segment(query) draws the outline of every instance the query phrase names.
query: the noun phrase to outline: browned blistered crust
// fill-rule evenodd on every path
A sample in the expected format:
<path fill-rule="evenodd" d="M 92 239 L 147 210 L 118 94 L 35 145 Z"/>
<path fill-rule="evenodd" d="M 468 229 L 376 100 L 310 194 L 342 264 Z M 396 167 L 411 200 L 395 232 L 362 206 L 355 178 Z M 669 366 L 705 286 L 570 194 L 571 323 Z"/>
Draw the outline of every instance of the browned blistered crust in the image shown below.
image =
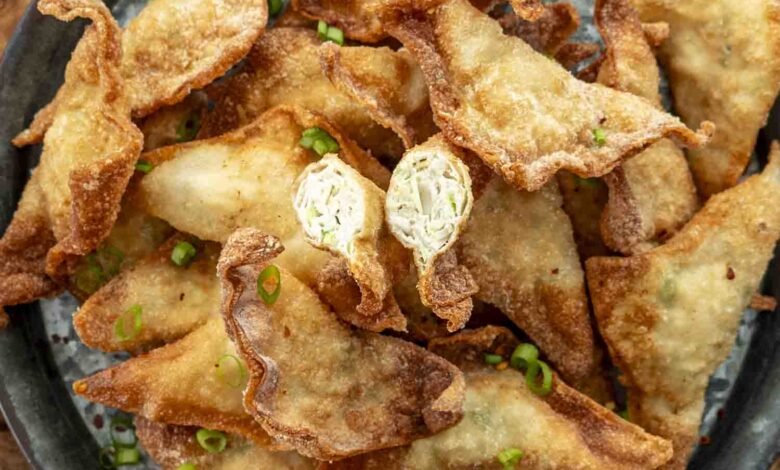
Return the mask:
<path fill-rule="evenodd" d="M 408 48 L 420 64 L 427 79 L 435 122 L 452 143 L 473 149 L 489 165 L 519 189 L 537 190 L 560 169 L 566 169 L 585 177 L 600 176 L 609 172 L 623 160 L 663 137 L 674 137 L 690 147 L 705 144 L 713 130 L 710 123 L 703 124 L 701 132 L 695 133 L 683 125 L 677 118 L 662 112 L 633 96 L 577 81 L 566 71 L 534 51 L 520 39 L 503 35 L 498 24 L 472 7 L 464 0 L 451 0 L 433 9 L 387 7 L 383 12 L 384 27 Z M 571 114 L 557 116 L 556 137 L 547 142 L 544 135 L 532 135 L 533 129 L 523 127 L 534 122 L 534 110 L 523 108 L 523 104 L 533 100 L 506 101 L 506 93 L 499 85 L 513 83 L 510 76 L 503 82 L 491 75 L 497 86 L 484 89 L 474 87 L 494 66 L 509 71 L 513 61 L 519 65 L 522 56 L 523 66 L 538 69 L 534 83 L 527 87 L 526 94 L 533 90 L 547 102 L 553 116 L 564 95 L 571 96 L 568 105 Z M 486 44 L 492 40 L 499 53 L 492 55 L 489 62 L 480 55 L 468 55 L 458 45 L 474 42 Z M 594 145 L 593 130 L 600 126 L 604 128 L 610 137 L 602 146 Z M 507 112 L 500 112 L 500 102 Z"/>
<path fill-rule="evenodd" d="M 456 252 L 453 247 L 442 254 L 435 257 L 429 270 L 425 272 L 419 273 L 418 289 L 422 303 L 433 310 L 438 317 L 447 320 L 447 327 L 450 332 L 462 329 L 470 318 L 473 307 L 472 296 L 478 292 L 479 288 L 472 275 L 466 267 L 458 263 Z"/>
<path fill-rule="evenodd" d="M 541 16 L 533 21 L 525 20 L 513 12 L 507 12 L 499 17 L 499 21 L 505 32 L 519 37 L 536 50 L 542 53 L 554 56 L 568 43 L 569 39 L 576 31 L 580 24 L 580 18 L 575 7 L 568 3 L 544 4 Z"/>
<path fill-rule="evenodd" d="M 273 306 L 268 306 L 258 298 L 255 287 L 258 274 L 283 248 L 278 240 L 253 229 L 240 229 L 233 234 L 223 250 L 218 269 L 223 288 L 223 313 L 228 331 L 249 368 L 250 380 L 245 395 L 244 405 L 272 436 L 291 444 L 302 454 L 321 459 L 337 459 L 373 450 L 404 444 L 450 427 L 460 420 L 463 396 L 463 378 L 454 366 L 407 342 L 364 331 L 348 329 L 330 317 L 329 313 L 298 280 L 282 270 L 283 294 Z M 314 348 L 329 356 L 331 361 L 316 364 L 301 360 L 300 354 L 308 354 L 300 348 Z M 351 390 L 349 397 L 327 392 L 342 382 Z M 327 369 L 354 363 L 355 375 Z M 298 395 L 304 385 L 309 389 L 305 405 Z M 317 379 L 326 383 L 312 383 L 314 367 L 317 371 Z M 363 384 L 374 384 L 369 394 Z M 296 312 L 278 313 L 291 307 Z"/>

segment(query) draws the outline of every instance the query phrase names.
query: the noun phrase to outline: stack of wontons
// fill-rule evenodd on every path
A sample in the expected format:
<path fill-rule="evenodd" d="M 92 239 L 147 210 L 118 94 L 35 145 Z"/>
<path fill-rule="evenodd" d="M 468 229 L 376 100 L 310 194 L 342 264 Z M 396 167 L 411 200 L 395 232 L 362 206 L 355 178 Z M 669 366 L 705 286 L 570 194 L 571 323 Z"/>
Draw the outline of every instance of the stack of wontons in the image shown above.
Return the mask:
<path fill-rule="evenodd" d="M 572 5 L 531 0 L 381 0 L 361 1 L 293 0 L 291 5 L 265 0 L 154 0 L 123 30 L 99 0 L 38 0 L 39 11 L 66 21 L 84 17 L 92 21 L 73 53 L 60 91 L 13 142 L 18 146 L 42 143 L 42 155 L 0 244 L 0 308 L 68 291 L 83 301 L 73 321 L 84 345 L 107 352 L 128 351 L 133 358 L 73 384 L 83 398 L 136 415 L 134 432 L 153 459 L 166 469 L 439 468 L 683 469 L 695 445 L 709 376 L 729 352 L 744 308 L 774 309 L 774 300 L 757 294 L 780 233 L 780 148 L 774 144 L 764 171 L 739 182 L 780 84 L 780 0 L 596 0 L 594 17 L 605 46 L 570 41 L 581 20 Z M 677 118 L 662 108 L 658 58 L 668 74 Z M 137 461 L 137 453 L 116 442 L 106 457 L 116 465 Z"/>

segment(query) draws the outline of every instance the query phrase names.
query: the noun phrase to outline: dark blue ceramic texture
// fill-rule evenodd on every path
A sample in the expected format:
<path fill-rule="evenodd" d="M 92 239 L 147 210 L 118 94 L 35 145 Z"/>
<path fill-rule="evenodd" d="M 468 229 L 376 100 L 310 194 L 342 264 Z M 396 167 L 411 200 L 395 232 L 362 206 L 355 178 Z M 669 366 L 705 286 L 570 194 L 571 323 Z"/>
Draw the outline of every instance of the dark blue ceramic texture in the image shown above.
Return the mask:
<path fill-rule="evenodd" d="M 31 465 L 36 469 L 77 470 L 99 468 L 97 458 L 99 447 L 68 395 L 65 384 L 53 359 L 51 346 L 45 332 L 41 309 L 37 303 L 8 309 L 12 319 L 10 328 L 0 333 L 0 407 Z M 40 147 L 18 150 L 10 144 L 10 139 L 28 124 L 37 110 L 50 101 L 61 83 L 65 65 L 83 29 L 82 21 L 66 24 L 39 14 L 32 6 L 21 22 L 0 66 L 0 234 L 8 225 L 30 170 L 37 163 Z M 700 447 L 690 465 L 690 469 L 723 470 L 766 470 L 780 455 L 780 312 L 759 314 L 757 330 L 749 347 L 747 359 L 727 404 L 711 435 L 711 444 Z M 780 113 L 776 108 L 760 138 L 757 150 L 759 158 L 765 157 L 770 139 L 780 139 Z M 768 293 L 780 299 L 780 267 L 774 261 L 770 267 L 766 287 Z M 117 0 L 107 0 L 108 7 L 113 7 Z"/>

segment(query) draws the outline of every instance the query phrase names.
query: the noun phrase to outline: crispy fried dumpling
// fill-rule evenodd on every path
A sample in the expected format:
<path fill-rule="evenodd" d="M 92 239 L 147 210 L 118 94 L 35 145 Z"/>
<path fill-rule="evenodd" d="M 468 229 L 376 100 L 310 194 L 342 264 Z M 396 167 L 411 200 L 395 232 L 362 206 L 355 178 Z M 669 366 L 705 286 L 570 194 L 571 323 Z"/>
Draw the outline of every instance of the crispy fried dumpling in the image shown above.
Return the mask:
<path fill-rule="evenodd" d="M 435 8 L 425 10 L 412 7 L 387 8 L 384 14 L 386 29 L 409 49 L 420 64 L 427 79 L 435 121 L 449 140 L 474 151 L 492 168 L 518 189 L 535 190 L 540 188 L 560 169 L 569 170 L 583 177 L 600 176 L 607 173 L 636 152 L 664 137 L 674 137 L 684 144 L 696 146 L 704 144 L 712 129 L 709 123 L 703 126 L 704 132 L 697 134 L 688 129 L 676 118 L 656 108 L 640 98 L 598 85 L 581 82 L 554 61 L 540 54 L 519 38 L 504 35 L 499 24 L 463 0 L 450 0 Z"/>
<path fill-rule="evenodd" d="M 446 142 L 443 136 L 437 135 L 424 144 L 407 151 L 394 170 L 386 198 L 386 219 L 391 231 L 402 244 L 413 251 L 419 279 L 418 288 L 422 302 L 440 317 L 448 320 L 448 328 L 452 331 L 462 328 L 469 318 L 473 305 L 471 297 L 477 290 L 474 280 L 463 266 L 458 265 L 456 255 L 451 249 L 468 221 L 473 205 L 472 181 L 467 165 L 460 159 L 463 151 Z"/>
<path fill-rule="evenodd" d="M 144 151 L 149 151 L 166 146 L 194 140 L 199 132 L 202 120 L 207 112 L 208 100 L 204 92 L 194 92 L 182 101 L 172 106 L 162 108 L 145 118 L 138 125 L 144 136 Z"/>
<path fill-rule="evenodd" d="M 361 293 L 361 301 L 355 308 L 363 317 L 355 324 L 376 332 L 389 328 L 405 331 L 406 321 L 395 300 L 392 291 L 395 277 L 403 277 L 410 262 L 404 253 L 394 257 L 392 251 L 405 251 L 386 228 L 384 220 L 385 192 L 333 154 L 329 154 L 319 161 L 309 165 L 299 177 L 293 192 L 293 204 L 307 240 L 316 247 L 329 251 L 343 258 Z"/>
<path fill-rule="evenodd" d="M 222 311 L 228 329 L 249 369 L 249 384 L 245 392 L 244 406 L 271 436 L 293 446 L 300 454 L 324 460 L 338 459 L 373 450 L 405 444 L 440 431 L 457 423 L 461 416 L 463 379 L 456 367 L 411 343 L 359 329 L 350 328 L 340 323 L 314 293 L 287 271 L 270 264 L 283 249 L 278 239 L 265 235 L 254 229 L 241 229 L 231 236 L 223 250 L 218 268 L 223 291 Z"/>
<path fill-rule="evenodd" d="M 643 254 L 625 258 L 592 258 L 586 262 L 587 278 L 598 324 L 613 359 L 624 374 L 631 418 L 650 432 L 672 440 L 675 451 L 674 459 L 668 468 L 683 469 L 696 442 L 704 401 L 704 395 L 710 375 L 731 350 L 742 313 L 757 290 L 780 234 L 780 149 L 774 144 L 770 163 L 764 171 L 733 188 L 712 197 L 685 227 L 664 245 Z"/>
<path fill-rule="evenodd" d="M 718 128 L 709 145 L 698 149 L 688 149 L 688 158 L 701 196 L 707 197 L 734 185 L 745 169 L 755 144 L 758 131 L 763 126 L 780 88 L 780 56 L 777 52 L 780 47 L 780 4 L 775 0 L 712 1 L 694 0 L 672 2 L 663 0 L 632 0 L 643 21 L 664 21 L 670 24 L 670 38 L 661 45 L 660 58 L 668 72 L 675 110 L 688 125 L 697 125 L 704 120 L 712 120 Z"/>

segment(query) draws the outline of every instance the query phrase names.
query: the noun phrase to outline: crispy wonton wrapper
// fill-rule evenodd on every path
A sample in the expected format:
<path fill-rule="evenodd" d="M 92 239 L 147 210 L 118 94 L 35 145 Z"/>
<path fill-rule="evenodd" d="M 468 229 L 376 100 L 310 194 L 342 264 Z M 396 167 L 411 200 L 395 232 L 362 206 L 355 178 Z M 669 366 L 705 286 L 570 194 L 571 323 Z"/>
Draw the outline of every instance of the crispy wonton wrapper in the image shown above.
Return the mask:
<path fill-rule="evenodd" d="M 675 110 L 687 124 L 696 125 L 706 119 L 714 122 L 718 129 L 711 142 L 704 148 L 688 150 L 688 156 L 700 195 L 707 197 L 734 185 L 745 169 L 755 145 L 757 133 L 764 124 L 780 88 L 780 4 L 775 0 L 712 1 L 702 0 L 689 0 L 682 2 L 671 2 L 660 0 L 632 0 L 643 21 L 664 21 L 670 24 L 670 37 L 660 48 L 660 58 L 668 72 Z"/>
<path fill-rule="evenodd" d="M 144 151 L 146 152 L 166 146 L 193 140 L 197 135 L 208 108 L 208 99 L 204 92 L 193 92 L 184 100 L 172 106 L 162 108 L 140 121 L 139 127 L 144 135 Z"/>
<path fill-rule="evenodd" d="M 51 130 L 46 137 L 40 163 L 34 171 L 14 219 L 0 242 L 0 306 L 26 302 L 57 291 L 50 277 L 62 282 L 74 270 L 77 259 L 97 248 L 110 231 L 119 211 L 122 194 L 134 170 L 134 165 L 142 144 L 140 132 L 131 122 L 119 74 L 119 28 L 102 2 L 90 1 L 43 0 L 37 5 L 41 11 L 67 21 L 80 17 L 89 18 L 94 23 L 87 28 L 66 69 L 65 84 L 56 112 L 52 114 Z"/>
<path fill-rule="evenodd" d="M 527 386 L 523 375 L 513 369 L 498 371 L 484 364 L 484 354 L 488 352 L 508 355 L 517 343 L 510 331 L 499 327 L 486 327 L 478 330 L 466 330 L 454 336 L 431 341 L 430 349 L 462 367 L 466 376 L 466 400 L 463 420 L 457 425 L 434 436 L 416 441 L 410 446 L 371 453 L 338 463 L 328 468 L 341 469 L 392 468 L 421 470 L 447 468 L 492 468 L 497 465 L 497 454 L 514 447 L 524 453 L 517 467 L 530 470 L 557 468 L 600 469 L 656 469 L 672 456 L 669 442 L 651 435 L 564 384 L 556 375 L 553 379 L 552 392 L 545 397 L 536 396 Z"/>
<path fill-rule="evenodd" d="M 469 221 L 456 246 L 459 260 L 471 273 L 480 288 L 476 297 L 497 307 L 527 334 L 550 359 L 569 381 L 577 385 L 593 368 L 594 344 L 585 291 L 585 280 L 569 220 L 561 208 L 562 201 L 556 182 L 552 181 L 537 192 L 517 191 L 497 176 L 486 188 L 483 195 L 475 202 Z"/>
<path fill-rule="evenodd" d="M 663 137 L 674 137 L 684 144 L 698 146 L 705 143 L 713 128 L 708 122 L 698 134 L 685 127 L 678 119 L 659 110 L 640 98 L 600 86 L 581 82 L 555 62 L 540 54 L 519 38 L 504 35 L 499 24 L 463 0 L 451 0 L 430 10 L 389 8 L 384 13 L 385 27 L 408 48 L 419 62 L 427 79 L 435 121 L 449 140 L 474 151 L 490 166 L 518 189 L 535 190 L 541 188 L 559 169 L 567 169 L 583 177 L 600 176 L 609 172 L 623 160 Z"/>
<path fill-rule="evenodd" d="M 288 246 L 288 252 L 280 258 L 280 263 L 309 285 L 314 285 L 317 275 L 331 256 L 309 245 L 297 220 L 291 198 L 286 197 L 298 176 L 308 164 L 320 159 L 316 153 L 298 145 L 305 128 L 318 127 L 329 133 L 340 144 L 339 156 L 381 187 L 387 187 L 389 172 L 345 137 L 341 131 L 319 115 L 298 109 L 280 107 L 268 111 L 247 126 L 219 137 L 163 148 L 143 155 L 142 159 L 155 164 L 154 169 L 141 181 L 141 192 L 150 213 L 165 220 L 178 229 L 203 239 L 224 243 L 235 229 L 249 226 L 259 228 L 279 237 Z"/>
<path fill-rule="evenodd" d="M 221 316 L 211 316 L 202 326 L 178 341 L 129 360 L 74 383 L 73 390 L 85 399 L 156 421 L 189 426 L 195 426 L 238 434 L 265 447 L 277 445 L 245 410 L 242 403 L 245 380 L 238 388 L 229 380 L 220 379 L 217 366 L 225 356 L 236 356 L 236 349 L 227 334 Z"/>
<path fill-rule="evenodd" d="M 411 343 L 365 331 L 347 328 L 339 322 L 310 289 L 285 270 L 281 270 L 277 285 L 281 287 L 281 294 L 275 302 L 267 305 L 258 294 L 258 276 L 283 249 L 279 240 L 253 229 L 241 229 L 231 236 L 222 253 L 218 268 L 223 291 L 223 313 L 229 333 L 236 343 L 249 369 L 249 384 L 245 394 L 244 406 L 270 435 L 295 447 L 301 454 L 320 459 L 337 459 L 373 450 L 405 444 L 448 428 L 460 420 L 463 395 L 463 376 L 453 365 Z"/>
<path fill-rule="evenodd" d="M 612 250 L 607 247 L 603 240 L 601 232 L 601 218 L 609 196 L 608 189 L 602 178 L 581 178 L 566 171 L 562 171 L 557 174 L 557 179 L 563 199 L 563 208 L 571 222 L 575 239 L 580 257 L 583 261 L 593 256 L 603 256 L 613 254 Z"/>
<path fill-rule="evenodd" d="M 319 48 L 321 43 L 315 31 L 299 28 L 272 28 L 256 42 L 240 72 L 208 89 L 209 96 L 215 103 L 215 108 L 206 116 L 201 133 L 205 137 L 213 137 L 250 123 L 270 107 L 281 105 L 300 106 L 322 114 L 341 128 L 363 148 L 368 149 L 377 157 L 386 155 L 398 158 L 403 151 L 403 144 L 391 129 L 383 128 L 384 123 L 377 123 L 372 116 L 373 110 L 337 89 L 324 74 L 320 63 Z M 361 77 L 364 82 L 382 81 L 388 78 L 387 64 L 383 62 L 389 53 L 367 48 L 360 48 L 349 55 L 363 55 L 362 64 L 372 67 L 361 70 Z M 403 61 L 403 55 L 396 59 Z"/>
<path fill-rule="evenodd" d="M 695 187 L 683 152 L 670 140 L 663 138 L 604 177 L 609 189 L 609 199 L 602 214 L 601 227 L 604 242 L 612 249 L 623 254 L 631 254 L 648 250 L 673 234 L 692 217 L 699 205 Z M 661 100 L 659 92 L 660 76 L 653 51 L 648 43 L 638 16 L 628 0 L 598 0 L 596 4 L 596 23 L 606 44 L 605 58 L 599 69 L 598 82 L 606 86 L 643 97 L 661 108 Z"/>
<path fill-rule="evenodd" d="M 175 104 L 188 96 L 191 90 L 202 88 L 226 72 L 246 55 L 254 42 L 265 29 L 268 16 L 267 0 L 188 0 L 185 4 L 175 0 L 151 0 L 136 18 L 132 20 L 121 34 L 121 63 L 119 72 L 124 80 L 125 94 L 134 118 L 145 117 L 163 106 Z M 52 101 L 38 113 L 28 129 L 15 138 L 13 143 L 19 147 L 40 142 L 52 124 L 58 108 L 72 91 L 67 81 Z"/>
<path fill-rule="evenodd" d="M 455 331 L 462 328 L 469 319 L 473 305 L 471 298 L 477 291 L 477 285 L 466 268 L 458 264 L 456 255 L 452 248 L 468 221 L 474 202 L 469 166 L 461 159 L 467 158 L 464 151 L 448 143 L 442 135 L 438 134 L 425 143 L 407 151 L 394 170 L 387 193 L 385 213 L 388 225 L 395 236 L 404 246 L 413 251 L 419 279 L 418 288 L 422 302 L 441 318 L 448 320 L 448 330 Z"/>
<path fill-rule="evenodd" d="M 252 468 L 282 470 L 315 470 L 319 464 L 291 451 L 270 451 L 236 435 L 228 435 L 228 445 L 224 451 L 214 454 L 208 452 L 201 447 L 196 439 L 197 427 L 171 425 L 152 421 L 137 416 L 135 420 L 136 433 L 140 445 L 154 460 L 159 465 L 166 470 L 175 470 L 185 463 L 193 464 L 198 468 L 213 470 L 242 470 Z"/>
<path fill-rule="evenodd" d="M 580 24 L 580 17 L 575 7 L 568 3 L 544 4 L 542 14 L 535 20 L 524 19 L 512 11 L 505 11 L 497 18 L 505 33 L 519 37 L 538 52 L 554 57 L 560 62 L 558 53 L 571 54 L 570 50 L 564 49 L 570 38 L 576 31 Z"/>
<path fill-rule="evenodd" d="M 731 350 L 742 313 L 757 290 L 780 235 L 780 150 L 775 142 L 770 162 L 762 174 L 754 176 L 734 188 L 712 197 L 685 227 L 664 245 L 644 254 L 626 258 L 591 258 L 586 264 L 588 281 L 599 327 L 614 360 L 623 373 L 627 385 L 631 418 L 650 432 L 672 440 L 675 448 L 674 461 L 666 468 L 683 469 L 696 442 L 709 377 Z"/>
<path fill-rule="evenodd" d="M 91 348 L 109 352 L 118 351 L 146 351 L 181 338 L 203 324 L 209 316 L 218 313 L 220 304 L 219 289 L 215 274 L 220 249 L 219 245 L 211 243 L 204 244 L 190 264 L 185 267 L 176 266 L 171 260 L 171 250 L 181 241 L 194 241 L 177 234 L 165 243 L 154 253 L 121 272 L 93 295 L 89 297 L 73 317 L 74 327 L 82 342 Z M 135 306 L 141 306 L 142 327 L 137 334 L 125 339 L 118 337 L 115 332 L 116 321 Z"/>
<path fill-rule="evenodd" d="M 406 251 L 390 233 L 385 224 L 384 210 L 385 192 L 333 154 L 329 154 L 319 161 L 309 165 L 298 178 L 293 189 L 293 204 L 307 241 L 316 247 L 333 253 L 344 260 L 360 291 L 360 303 L 353 308 L 360 316 L 351 320 L 357 326 L 378 332 L 388 328 L 405 331 L 406 321 L 394 298 L 392 288 L 395 280 L 405 277 L 411 261 Z"/>

